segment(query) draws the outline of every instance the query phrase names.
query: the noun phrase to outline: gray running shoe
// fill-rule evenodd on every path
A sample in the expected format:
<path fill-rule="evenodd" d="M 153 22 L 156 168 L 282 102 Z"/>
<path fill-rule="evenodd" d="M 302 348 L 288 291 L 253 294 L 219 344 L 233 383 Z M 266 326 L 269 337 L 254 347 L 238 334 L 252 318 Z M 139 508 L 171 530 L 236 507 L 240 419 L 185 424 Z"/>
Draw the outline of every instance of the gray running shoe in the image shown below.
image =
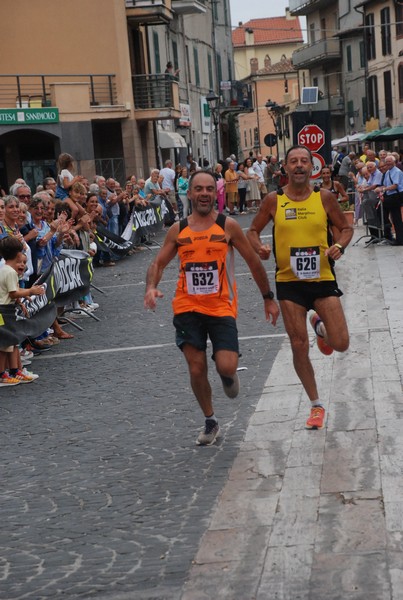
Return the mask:
<path fill-rule="evenodd" d="M 233 376 L 235 377 L 231 378 L 220 376 L 222 381 L 224 391 L 227 396 L 232 399 L 236 398 L 239 394 L 240 384 L 239 378 L 237 373 Z"/>
<path fill-rule="evenodd" d="M 205 419 L 205 426 L 204 430 L 200 433 L 196 442 L 197 445 L 212 445 L 216 440 L 219 434 L 220 429 L 218 424 L 219 423 L 211 419 Z"/>

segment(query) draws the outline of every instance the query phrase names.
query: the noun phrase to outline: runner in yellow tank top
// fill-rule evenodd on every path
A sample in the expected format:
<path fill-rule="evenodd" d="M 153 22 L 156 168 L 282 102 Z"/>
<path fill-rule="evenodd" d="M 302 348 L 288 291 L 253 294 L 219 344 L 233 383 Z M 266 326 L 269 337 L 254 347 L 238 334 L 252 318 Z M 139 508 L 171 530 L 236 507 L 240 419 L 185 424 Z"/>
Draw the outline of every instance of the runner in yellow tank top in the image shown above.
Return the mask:
<path fill-rule="evenodd" d="M 309 356 L 309 343 L 306 314 L 313 309 L 310 320 L 317 336 L 318 346 L 323 353 L 329 354 L 336 350 L 342 352 L 349 347 L 349 335 L 340 299 L 342 293 L 338 288 L 333 269 L 334 261 L 339 260 L 352 237 L 353 231 L 333 194 L 327 190 L 314 191 L 310 184 L 310 177 L 313 166 L 311 152 L 303 146 L 294 146 L 287 151 L 285 168 L 290 182 L 280 195 L 273 191 L 265 197 L 260 211 L 254 219 L 247 235 L 253 247 L 261 259 L 267 259 L 271 252 L 270 245 L 261 243 L 260 234 L 269 221 L 273 221 L 273 249 L 276 261 L 276 290 L 286 330 L 291 342 L 294 367 L 311 402 L 311 412 L 306 424 L 307 429 L 320 429 L 324 426 L 325 410 L 319 397 L 313 369 Z M 328 235 L 329 222 L 341 232 L 337 243 L 333 243 Z"/>
<path fill-rule="evenodd" d="M 335 277 L 329 258 L 326 254 L 329 247 L 329 232 L 327 215 L 322 203 L 320 191 L 313 191 L 304 201 L 295 201 L 288 197 L 285 193 L 279 197 L 275 218 L 275 225 L 273 235 L 273 243 L 277 265 L 276 282 L 299 281 L 334 281 Z"/>
<path fill-rule="evenodd" d="M 254 279 L 263 296 L 266 319 L 274 325 L 280 312 L 270 288 L 266 272 L 260 260 L 249 244 L 239 225 L 234 219 L 220 215 L 214 210 L 217 195 L 215 179 L 211 172 L 198 171 L 189 179 L 188 196 L 192 204 L 192 214 L 184 221 L 175 223 L 170 229 L 163 245 L 147 272 L 144 304 L 147 309 L 155 310 L 156 300 L 164 296 L 157 288 L 165 268 L 178 253 L 180 261 L 180 270 L 176 293 L 173 303 L 177 346 L 182 350 L 188 365 L 192 390 L 205 416 L 205 428 L 198 436 L 197 445 L 210 445 L 214 443 L 219 433 L 219 426 L 214 413 L 211 388 L 208 378 L 208 369 L 206 352 L 207 336 L 211 340 L 216 369 L 222 380 L 224 391 L 228 397 L 235 398 L 239 391 L 239 381 L 237 371 L 239 353 L 236 320 L 237 295 L 234 275 L 233 248 L 237 249 L 248 265 Z"/>

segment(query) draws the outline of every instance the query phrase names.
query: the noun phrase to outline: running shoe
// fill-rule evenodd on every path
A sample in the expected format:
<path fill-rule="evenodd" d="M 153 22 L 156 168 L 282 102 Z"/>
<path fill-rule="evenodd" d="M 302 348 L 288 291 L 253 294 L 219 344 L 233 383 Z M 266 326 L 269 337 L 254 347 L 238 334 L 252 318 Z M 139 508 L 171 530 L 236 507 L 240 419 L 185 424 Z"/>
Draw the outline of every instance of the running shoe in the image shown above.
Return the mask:
<path fill-rule="evenodd" d="M 21 360 L 23 360 L 28 359 L 28 360 L 32 359 L 34 355 L 33 352 L 29 351 L 25 348 L 20 348 L 20 356 Z"/>
<path fill-rule="evenodd" d="M 325 413 L 325 409 L 321 406 L 317 406 L 311 408 L 310 416 L 306 422 L 306 429 L 322 429 L 324 426 Z"/>
<path fill-rule="evenodd" d="M 196 442 L 197 445 L 212 445 L 216 440 L 218 436 L 220 429 L 218 424 L 215 420 L 209 419 L 205 419 L 205 426 L 204 430 L 200 433 Z"/>
<path fill-rule="evenodd" d="M 16 378 L 10 376 L 8 372 L 4 372 L 0 377 L 0 388 L 4 386 L 4 387 L 9 386 L 14 386 L 19 384 L 20 380 Z"/>
<path fill-rule="evenodd" d="M 22 371 L 23 374 L 28 376 L 35 380 L 39 378 L 39 375 L 29 371 L 25 368 L 23 368 Z"/>
<path fill-rule="evenodd" d="M 327 344 L 322 336 L 318 333 L 317 328 L 320 322 L 322 321 L 317 313 L 314 312 L 310 315 L 309 320 L 311 325 L 314 330 L 316 335 L 316 339 L 318 347 L 321 352 L 326 355 L 331 355 L 334 351 L 332 347 Z"/>
<path fill-rule="evenodd" d="M 17 380 L 21 383 L 30 383 L 34 381 L 37 378 L 30 374 L 25 370 L 25 372 L 21 370 L 18 370 L 14 377 Z"/>
<path fill-rule="evenodd" d="M 227 396 L 232 399 L 236 398 L 239 394 L 240 384 L 239 378 L 237 373 L 233 376 L 235 377 L 231 378 L 220 376 L 221 378 L 224 391 Z"/>

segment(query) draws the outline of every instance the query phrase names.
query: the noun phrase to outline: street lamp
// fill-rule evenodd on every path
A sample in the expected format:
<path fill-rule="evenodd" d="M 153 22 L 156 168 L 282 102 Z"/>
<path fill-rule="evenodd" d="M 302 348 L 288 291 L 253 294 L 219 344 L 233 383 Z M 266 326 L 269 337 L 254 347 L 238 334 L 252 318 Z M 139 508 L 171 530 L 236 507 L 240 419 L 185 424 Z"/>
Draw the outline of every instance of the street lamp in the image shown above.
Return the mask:
<path fill-rule="evenodd" d="M 277 158 L 279 161 L 279 146 L 278 142 L 279 136 L 283 136 L 283 132 L 278 127 L 277 119 L 279 116 L 281 117 L 283 107 L 279 105 L 274 101 L 268 100 L 265 105 L 265 106 L 270 117 L 273 123 L 274 129 L 274 133 L 276 137 Z M 285 140 L 284 142 L 284 154 L 285 152 Z"/>
<path fill-rule="evenodd" d="M 216 162 L 218 162 L 219 156 L 219 139 L 218 135 L 219 117 L 220 119 L 219 110 L 219 105 L 220 97 L 215 94 L 211 89 L 209 93 L 206 97 L 206 100 L 209 106 L 210 112 L 213 119 L 214 129 L 215 135 L 216 157 Z"/>

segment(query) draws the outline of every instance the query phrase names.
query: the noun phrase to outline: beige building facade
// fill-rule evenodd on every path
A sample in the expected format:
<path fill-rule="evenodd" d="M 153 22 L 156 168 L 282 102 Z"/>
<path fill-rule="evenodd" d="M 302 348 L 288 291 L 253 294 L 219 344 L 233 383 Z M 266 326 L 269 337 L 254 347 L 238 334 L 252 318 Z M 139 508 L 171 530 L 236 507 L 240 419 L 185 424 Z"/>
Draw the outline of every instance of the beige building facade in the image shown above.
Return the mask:
<path fill-rule="evenodd" d="M 210 4 L 194 0 L 72 0 L 67 4 L 45 0 L 3 0 L 0 4 L 0 20 L 2 24 L 2 51 L 0 55 L 0 182 L 5 189 L 22 175 L 33 189 L 48 174 L 56 175 L 56 160 L 60 152 L 69 152 L 75 159 L 75 170 L 91 179 L 96 173 L 114 177 L 123 183 L 127 176 L 148 177 L 152 167 L 161 166 L 168 157 L 183 163 L 189 151 L 196 157 L 212 157 L 214 146 L 212 133 L 213 129 L 205 97 L 211 89 L 220 91 L 220 82 L 234 80 L 229 1 Z M 177 77 L 165 72 L 169 60 L 173 63 Z"/>
<path fill-rule="evenodd" d="M 237 77 L 252 87 L 254 112 L 238 116 L 239 130 L 240 154 L 243 159 L 251 152 L 283 157 L 292 143 L 292 123 L 290 115 L 299 100 L 299 90 L 298 73 L 291 61 L 292 54 L 304 43 L 299 19 L 290 15 L 287 8 L 285 16 L 257 19 L 239 25 L 233 32 L 234 58 Z M 267 143 L 267 134 L 275 134 L 277 139 L 271 147 Z"/>

